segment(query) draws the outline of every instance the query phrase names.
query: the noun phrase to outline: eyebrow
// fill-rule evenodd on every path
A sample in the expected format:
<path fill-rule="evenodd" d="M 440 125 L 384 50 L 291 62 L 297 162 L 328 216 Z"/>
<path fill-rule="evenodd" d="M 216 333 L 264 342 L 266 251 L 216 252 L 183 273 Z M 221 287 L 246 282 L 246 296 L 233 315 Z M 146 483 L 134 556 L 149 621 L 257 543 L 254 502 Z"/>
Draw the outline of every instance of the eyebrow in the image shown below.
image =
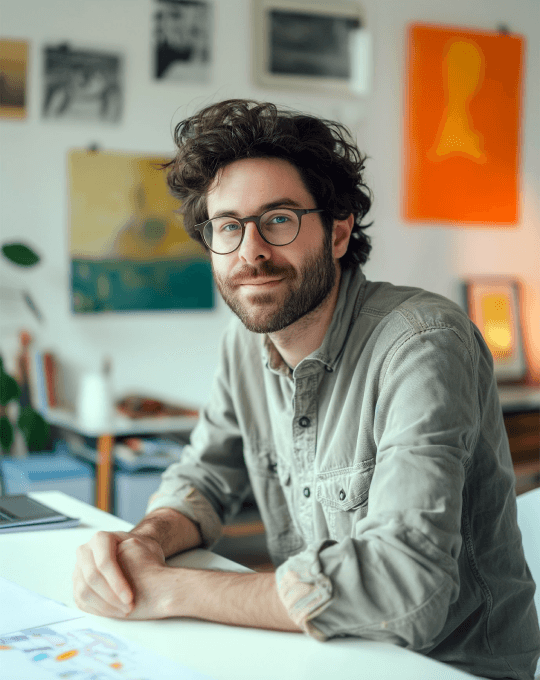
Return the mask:
<path fill-rule="evenodd" d="M 290 198 L 287 197 L 274 201 L 259 206 L 259 215 L 266 211 L 281 207 L 291 207 L 302 208 L 301 204 L 297 201 Z M 240 217 L 240 213 L 235 210 L 222 210 L 208 219 L 214 219 L 218 217 Z"/>

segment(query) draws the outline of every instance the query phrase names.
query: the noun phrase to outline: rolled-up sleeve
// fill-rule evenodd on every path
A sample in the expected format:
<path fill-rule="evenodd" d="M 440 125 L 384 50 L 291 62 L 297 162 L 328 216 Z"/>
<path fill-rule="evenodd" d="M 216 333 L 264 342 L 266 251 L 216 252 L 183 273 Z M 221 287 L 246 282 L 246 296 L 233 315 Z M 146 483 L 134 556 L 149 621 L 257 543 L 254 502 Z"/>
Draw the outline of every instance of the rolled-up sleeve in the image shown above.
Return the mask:
<path fill-rule="evenodd" d="M 191 436 L 190 444 L 183 449 L 181 462 L 172 465 L 163 473 L 161 484 L 149 501 L 147 513 L 162 507 L 174 508 L 184 514 L 197 524 L 201 533 L 204 547 L 209 548 L 220 538 L 223 524 L 236 514 L 249 490 L 249 481 L 243 455 L 243 443 L 229 389 L 231 364 L 222 342 L 220 361 L 212 387 L 210 401 L 201 412 L 199 420 Z"/>
<path fill-rule="evenodd" d="M 321 542 L 290 558 L 277 569 L 276 578 L 279 595 L 291 618 L 310 635 L 321 640 L 337 636 L 348 635 L 389 642 L 417 650 L 427 648 L 444 626 L 450 605 L 458 598 L 460 585 L 457 561 L 462 544 L 461 531 L 462 495 L 466 472 L 478 436 L 479 414 L 476 355 L 472 346 L 452 328 L 443 326 L 408 335 L 389 353 L 380 370 L 379 389 L 373 427 L 373 437 L 376 448 L 375 467 L 369 491 L 367 514 L 355 522 L 351 536 Z"/>

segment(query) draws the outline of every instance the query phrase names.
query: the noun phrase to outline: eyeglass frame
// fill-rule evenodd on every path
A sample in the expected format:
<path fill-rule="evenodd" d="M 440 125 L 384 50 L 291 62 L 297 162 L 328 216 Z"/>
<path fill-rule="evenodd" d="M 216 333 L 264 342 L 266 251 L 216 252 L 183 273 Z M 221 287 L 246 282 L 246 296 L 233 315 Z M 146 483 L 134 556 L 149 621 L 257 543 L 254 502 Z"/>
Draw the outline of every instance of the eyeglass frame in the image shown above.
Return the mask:
<path fill-rule="evenodd" d="M 218 218 L 211 218 L 193 226 L 194 229 L 198 231 L 204 244 L 215 254 L 222 255 L 227 255 L 236 251 L 241 245 L 244 239 L 245 233 L 245 224 L 248 222 L 254 222 L 258 232 L 263 240 L 270 245 L 276 247 L 280 247 L 289 245 L 297 239 L 300 230 L 302 217 L 307 214 L 318 213 L 323 213 L 325 209 L 296 209 L 283 206 L 282 208 L 294 213 L 298 218 L 298 227 L 295 237 L 285 244 L 272 244 L 263 234 L 260 227 L 260 219 L 267 213 L 281 208 L 270 208 L 264 211 L 259 216 L 249 216 L 241 219 L 231 215 L 222 215 L 219 217 L 229 217 L 239 223 L 242 229 L 241 237 L 237 247 L 226 253 L 222 253 L 215 251 L 209 246 L 204 237 L 203 232 L 206 225 Z"/>

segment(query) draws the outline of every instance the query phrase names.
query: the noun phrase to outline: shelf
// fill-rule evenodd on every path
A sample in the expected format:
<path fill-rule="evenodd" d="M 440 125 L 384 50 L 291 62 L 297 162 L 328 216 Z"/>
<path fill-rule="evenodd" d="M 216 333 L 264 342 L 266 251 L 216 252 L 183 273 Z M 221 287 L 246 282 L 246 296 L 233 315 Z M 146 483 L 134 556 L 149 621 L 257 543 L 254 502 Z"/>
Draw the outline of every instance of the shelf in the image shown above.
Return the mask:
<path fill-rule="evenodd" d="M 189 417 L 165 416 L 150 418 L 133 419 L 117 414 L 112 417 L 109 425 L 105 428 L 89 428 L 79 421 L 75 413 L 62 409 L 50 408 L 43 415 L 50 424 L 68 429 L 74 430 L 85 436 L 92 437 L 99 437 L 106 434 L 117 436 L 123 436 L 170 432 L 175 431 L 191 431 L 197 423 L 198 417 Z"/>
<path fill-rule="evenodd" d="M 505 414 L 513 412 L 536 410 L 540 410 L 540 388 L 531 386 L 511 385 L 499 385 L 498 388 L 499 397 L 502 408 Z"/>

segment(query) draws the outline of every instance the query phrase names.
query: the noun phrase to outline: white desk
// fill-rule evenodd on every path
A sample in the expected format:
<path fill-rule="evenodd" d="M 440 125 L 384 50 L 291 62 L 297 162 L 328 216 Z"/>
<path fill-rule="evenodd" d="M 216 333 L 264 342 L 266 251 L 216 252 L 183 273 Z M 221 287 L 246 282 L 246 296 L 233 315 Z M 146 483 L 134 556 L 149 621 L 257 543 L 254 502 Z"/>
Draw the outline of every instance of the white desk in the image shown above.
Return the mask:
<path fill-rule="evenodd" d="M 94 626 L 122 635 L 148 649 L 208 675 L 216 680 L 328 680 L 332 678 L 365 678 L 371 680 L 461 680 L 474 677 L 420 655 L 392 645 L 354 639 L 332 641 L 321 643 L 301 634 L 247 629 L 185 619 L 172 619 L 157 621 L 122 621 L 88 615 Z M 71 576 L 75 562 L 75 547 L 85 542 L 98 530 L 128 530 L 132 527 L 126 522 L 59 492 L 39 492 L 30 495 L 64 513 L 82 518 L 81 527 L 63 530 L 13 533 L 0 536 L 0 575 L 27 588 L 73 607 Z M 169 561 L 171 565 L 248 571 L 244 568 L 207 551 L 196 550 L 181 556 L 176 556 Z"/>

